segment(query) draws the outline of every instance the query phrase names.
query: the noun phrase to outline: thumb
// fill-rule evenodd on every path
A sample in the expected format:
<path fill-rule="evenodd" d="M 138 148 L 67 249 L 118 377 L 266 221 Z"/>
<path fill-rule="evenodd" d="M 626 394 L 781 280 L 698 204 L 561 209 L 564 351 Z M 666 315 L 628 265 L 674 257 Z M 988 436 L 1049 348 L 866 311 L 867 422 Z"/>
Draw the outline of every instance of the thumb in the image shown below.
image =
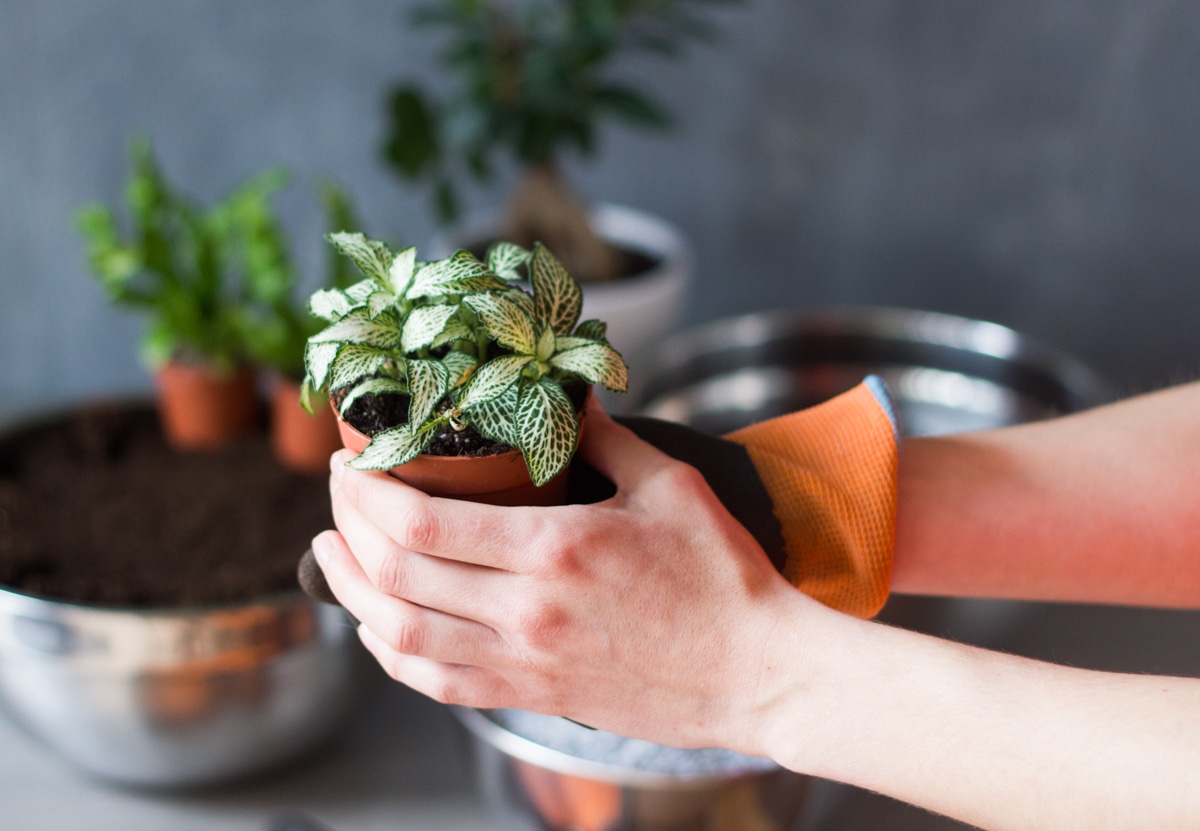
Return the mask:
<path fill-rule="evenodd" d="M 672 459 L 652 445 L 642 440 L 629 429 L 615 422 L 594 395 L 589 398 L 585 426 L 580 446 L 580 456 L 589 464 L 616 485 L 619 490 L 633 487 L 645 474 L 658 470 Z"/>

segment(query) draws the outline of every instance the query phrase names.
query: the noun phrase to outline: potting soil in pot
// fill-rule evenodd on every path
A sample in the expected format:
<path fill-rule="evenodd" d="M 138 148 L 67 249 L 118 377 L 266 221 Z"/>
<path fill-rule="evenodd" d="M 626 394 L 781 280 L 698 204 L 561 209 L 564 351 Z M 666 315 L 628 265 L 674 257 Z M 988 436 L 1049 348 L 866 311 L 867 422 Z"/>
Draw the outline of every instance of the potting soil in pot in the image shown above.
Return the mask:
<path fill-rule="evenodd" d="M 778 766 L 770 760 L 715 748 L 681 749 L 587 728 L 563 718 L 542 715 L 520 710 L 498 709 L 487 711 L 487 715 L 507 730 L 545 747 L 582 759 L 649 773 L 682 776 L 695 776 L 772 770 Z"/>
<path fill-rule="evenodd" d="M 282 468 L 273 458 L 265 435 L 250 435 L 216 451 L 182 452 L 167 448 L 152 408 L 139 405 L 77 410 L 37 426 L 0 436 L 0 584 L 31 594 L 65 601 L 147 607 L 178 607 L 234 602 L 296 588 L 295 562 L 317 532 L 332 527 L 326 477 L 301 477 Z"/>

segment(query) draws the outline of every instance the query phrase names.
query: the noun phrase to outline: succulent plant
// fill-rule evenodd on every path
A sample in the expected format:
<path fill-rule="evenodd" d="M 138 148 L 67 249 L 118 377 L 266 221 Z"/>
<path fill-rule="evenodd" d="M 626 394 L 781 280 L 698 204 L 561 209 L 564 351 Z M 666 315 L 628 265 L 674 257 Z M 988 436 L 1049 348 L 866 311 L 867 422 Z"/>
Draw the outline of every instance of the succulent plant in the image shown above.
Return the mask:
<path fill-rule="evenodd" d="M 539 244 L 530 251 L 506 241 L 491 246 L 483 262 L 466 250 L 434 262 L 418 262 L 415 247 L 392 252 L 386 245 L 357 233 L 332 233 L 327 239 L 358 266 L 366 278 L 344 290 L 326 289 L 313 294 L 309 310 L 329 325 L 307 341 L 305 391 L 326 390 L 339 399 L 343 416 L 362 395 L 400 394 L 408 397 L 408 421 L 375 434 L 366 449 L 350 463 L 358 469 L 389 469 L 413 460 L 443 429 L 461 431 L 471 427 L 486 439 L 521 450 L 534 484 L 543 485 L 568 466 L 578 444 L 579 420 L 564 384 L 599 384 L 622 393 L 628 385 L 627 366 L 605 338 L 605 324 L 595 320 L 579 322 L 583 297 L 578 283 L 547 248 Z"/>

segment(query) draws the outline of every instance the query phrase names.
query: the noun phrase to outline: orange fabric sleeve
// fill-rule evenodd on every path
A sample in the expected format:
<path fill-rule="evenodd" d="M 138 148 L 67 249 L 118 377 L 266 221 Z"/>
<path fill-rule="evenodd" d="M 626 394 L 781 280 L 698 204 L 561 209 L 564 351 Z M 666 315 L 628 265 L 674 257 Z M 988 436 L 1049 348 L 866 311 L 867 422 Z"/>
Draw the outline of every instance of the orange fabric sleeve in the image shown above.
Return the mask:
<path fill-rule="evenodd" d="M 774 504 L 774 513 L 781 524 L 787 557 L 784 575 L 793 585 L 831 608 L 864 618 L 874 616 L 888 599 L 895 531 L 898 435 L 891 403 L 880 379 L 870 378 L 857 387 L 820 405 L 743 428 L 724 437 L 745 447 Z"/>

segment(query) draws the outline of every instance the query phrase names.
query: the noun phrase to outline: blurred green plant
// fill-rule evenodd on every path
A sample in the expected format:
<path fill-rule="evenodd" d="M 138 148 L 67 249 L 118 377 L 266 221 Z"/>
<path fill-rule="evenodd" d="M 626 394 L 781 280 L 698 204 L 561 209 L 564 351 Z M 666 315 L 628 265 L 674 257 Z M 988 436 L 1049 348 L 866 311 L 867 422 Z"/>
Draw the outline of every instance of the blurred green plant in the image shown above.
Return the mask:
<path fill-rule="evenodd" d="M 284 231 L 270 201 L 289 179 L 285 170 L 276 167 L 251 178 L 207 209 L 168 183 L 146 138 L 137 138 L 130 145 L 131 168 L 124 195 L 129 227 L 123 231 L 117 210 L 98 203 L 86 206 L 77 213 L 77 226 L 85 241 L 90 266 L 110 301 L 143 312 L 149 319 L 142 343 L 143 358 L 153 369 L 173 360 L 205 365 L 219 374 L 228 374 L 247 362 L 269 367 L 297 379 L 302 378 L 305 340 L 321 328 L 321 322 L 310 317 L 303 302 L 293 296 L 298 276 Z M 324 185 L 321 194 L 330 231 L 359 226 L 345 192 L 333 185 Z M 330 257 L 328 285 L 344 288 L 355 277 L 340 257 Z"/>
<path fill-rule="evenodd" d="M 556 250 L 573 271 L 583 266 L 582 280 L 613 276 L 592 274 L 594 264 L 575 254 L 574 224 L 587 224 L 584 208 L 562 183 L 558 165 L 568 150 L 590 158 L 596 151 L 599 124 L 612 118 L 642 128 L 666 128 L 672 121 L 663 107 L 636 85 L 616 79 L 611 70 L 617 57 L 640 52 L 675 57 L 689 40 L 711 40 L 716 30 L 708 13 L 715 7 L 737 4 L 740 0 L 438 0 L 420 5 L 413 14 L 415 24 L 439 28 L 447 40 L 439 59 L 447 75 L 455 76 L 458 85 L 445 96 L 436 96 L 411 82 L 390 91 L 385 157 L 403 178 L 430 183 L 438 217 L 446 223 L 459 217 L 459 182 L 465 175 L 478 181 L 489 181 L 501 155 L 523 168 L 524 176 L 509 207 L 509 235 L 526 246 L 539 238 Z"/>

